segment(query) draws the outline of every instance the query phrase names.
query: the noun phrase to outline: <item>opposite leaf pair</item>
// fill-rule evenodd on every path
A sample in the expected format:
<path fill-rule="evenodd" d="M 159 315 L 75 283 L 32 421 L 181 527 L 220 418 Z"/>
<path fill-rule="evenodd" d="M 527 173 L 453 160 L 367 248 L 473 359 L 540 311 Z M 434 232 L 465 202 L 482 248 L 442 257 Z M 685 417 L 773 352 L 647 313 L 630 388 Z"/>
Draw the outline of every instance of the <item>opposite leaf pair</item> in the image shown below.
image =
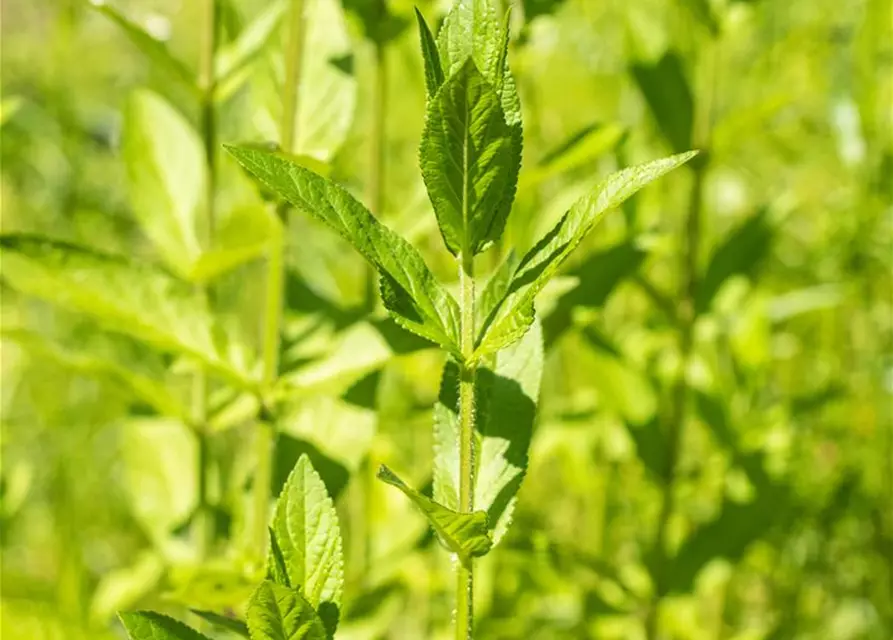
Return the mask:
<path fill-rule="evenodd" d="M 258 586 L 247 606 L 247 623 L 207 612 L 195 612 L 214 624 L 255 640 L 327 640 L 333 638 L 340 613 L 343 584 L 343 557 L 341 536 L 336 512 L 324 484 L 306 456 L 302 456 L 291 473 L 278 500 L 271 528 L 271 547 L 266 570 L 266 579 Z M 154 612 L 121 613 L 121 619 L 132 640 L 207 640 L 202 634 L 175 620 Z"/>

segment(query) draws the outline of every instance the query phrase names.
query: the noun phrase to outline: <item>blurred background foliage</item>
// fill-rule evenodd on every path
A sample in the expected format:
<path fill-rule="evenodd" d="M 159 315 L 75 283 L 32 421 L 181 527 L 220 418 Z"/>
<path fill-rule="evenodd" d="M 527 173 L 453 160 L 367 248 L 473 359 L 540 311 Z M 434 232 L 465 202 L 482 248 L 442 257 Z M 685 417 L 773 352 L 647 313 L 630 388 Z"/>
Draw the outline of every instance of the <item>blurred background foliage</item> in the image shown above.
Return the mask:
<path fill-rule="evenodd" d="M 491 639 L 879 639 L 893 638 L 893 12 L 888 0 L 519 0 L 513 4 L 511 60 L 522 98 L 525 138 L 521 186 L 502 245 L 481 257 L 491 271 L 509 247 L 527 248 L 584 192 L 609 171 L 674 151 L 701 148 L 700 160 L 652 186 L 606 220 L 539 302 L 548 356 L 527 478 L 508 538 L 479 564 L 476 637 Z M 273 475 L 274 491 L 301 453 L 308 452 L 334 495 L 348 540 L 346 610 L 339 639 L 448 638 L 453 605 L 449 563 L 407 501 L 371 477 L 382 461 L 422 486 L 430 482 L 431 420 L 443 356 L 397 329 L 369 299 L 367 269 L 345 244 L 304 215 L 280 231 L 255 187 L 220 150 L 214 199 L 221 216 L 208 250 L 191 230 L 177 236 L 151 222 L 162 196 L 135 177 L 149 156 L 175 169 L 152 177 L 180 207 L 201 198 L 190 154 L 199 153 L 203 102 L 196 97 L 202 3 L 173 0 L 44 1 L 4 0 L 2 8 L 2 231 L 33 233 L 167 265 L 179 278 L 214 284 L 214 313 L 240 333 L 247 361 L 259 350 L 264 256 L 270 236 L 285 233 L 288 271 L 282 366 L 287 408 L 280 419 Z M 218 380 L 211 385 L 209 456 L 202 457 L 187 418 L 190 361 L 157 352 L 80 312 L 65 311 L 18 290 L 2 264 L 2 631 L 4 638 L 122 638 L 113 614 L 119 609 L 156 608 L 200 624 L 189 608 L 238 612 L 251 585 L 252 400 Z M 294 154 L 356 192 L 379 217 L 411 239 L 443 280 L 455 282 L 416 164 L 424 112 L 424 82 L 412 1 L 306 0 L 308 15 Z M 217 142 L 276 142 L 281 108 L 284 0 L 220 0 L 214 102 Z M 213 519 L 210 548 L 201 549 L 191 532 L 199 504 L 199 459 L 205 460 Z M 417 3 L 435 25 L 449 2 Z"/>

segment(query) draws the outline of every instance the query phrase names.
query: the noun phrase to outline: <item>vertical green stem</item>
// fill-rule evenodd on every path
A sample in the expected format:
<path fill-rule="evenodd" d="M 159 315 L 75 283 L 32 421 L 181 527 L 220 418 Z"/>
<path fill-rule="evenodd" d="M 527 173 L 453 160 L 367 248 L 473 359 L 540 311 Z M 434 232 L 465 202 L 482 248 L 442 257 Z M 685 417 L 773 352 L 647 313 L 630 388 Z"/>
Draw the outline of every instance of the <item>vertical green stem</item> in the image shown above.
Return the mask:
<path fill-rule="evenodd" d="M 695 147 L 700 149 L 701 153 L 692 164 L 693 175 L 685 224 L 680 270 L 682 275 L 678 295 L 680 303 L 678 318 L 678 330 L 679 372 L 670 394 L 668 411 L 666 413 L 667 449 L 666 477 L 654 546 L 656 558 L 654 568 L 655 590 L 645 623 L 647 639 L 654 640 L 658 637 L 658 618 L 660 602 L 667 589 L 667 540 L 669 524 L 676 507 L 676 473 L 684 432 L 684 425 L 688 411 L 689 391 L 687 380 L 687 371 L 693 347 L 699 272 L 698 262 L 702 240 L 702 209 L 705 174 L 708 167 L 713 95 L 715 88 L 716 60 L 716 42 L 712 40 L 704 45 L 705 53 L 700 55 L 700 61 L 706 66 L 703 90 L 698 93 L 693 136 Z"/>
<path fill-rule="evenodd" d="M 288 223 L 287 208 L 282 206 L 277 209 L 282 225 L 282 235 L 271 240 L 268 252 L 263 333 L 262 338 L 263 388 L 266 393 L 275 383 L 279 374 L 279 358 L 285 275 L 284 270 L 284 238 L 287 233 Z M 255 472 L 253 484 L 253 547 L 264 559 L 266 547 L 276 428 L 271 406 L 264 406 L 256 430 L 255 453 Z M 285 51 L 285 80 L 283 90 L 283 108 L 280 126 L 280 147 L 286 151 L 293 151 L 297 134 L 296 117 L 299 101 L 299 93 L 305 30 L 305 0 L 292 0 Z"/>
<path fill-rule="evenodd" d="M 204 0 L 202 8 L 201 42 L 198 83 L 201 91 L 200 104 L 200 125 L 204 147 L 207 179 L 205 196 L 206 212 L 205 228 L 200 230 L 206 247 L 212 244 L 216 221 L 215 198 L 217 178 L 216 165 L 216 117 L 214 105 L 215 78 L 214 73 L 214 62 L 217 45 L 217 9 L 216 0 Z M 210 493 L 210 477 L 212 461 L 210 436 L 207 432 L 208 379 L 205 372 L 200 369 L 195 373 L 192 391 L 192 415 L 198 440 L 198 480 L 199 504 L 195 524 L 195 534 L 200 556 L 205 557 L 214 543 L 215 529 Z M 211 300 L 211 293 L 206 287 L 201 292 Z"/>
<path fill-rule="evenodd" d="M 473 256 L 463 252 L 460 270 L 461 348 L 463 359 L 460 376 L 459 389 L 460 438 L 459 501 L 460 511 L 469 513 L 474 510 L 474 435 L 475 425 L 474 404 L 476 368 L 471 359 L 474 349 L 474 310 L 475 302 Z M 468 640 L 472 639 L 473 621 L 473 566 L 470 559 L 467 565 L 460 563 L 457 569 L 457 579 L 456 640 Z"/>

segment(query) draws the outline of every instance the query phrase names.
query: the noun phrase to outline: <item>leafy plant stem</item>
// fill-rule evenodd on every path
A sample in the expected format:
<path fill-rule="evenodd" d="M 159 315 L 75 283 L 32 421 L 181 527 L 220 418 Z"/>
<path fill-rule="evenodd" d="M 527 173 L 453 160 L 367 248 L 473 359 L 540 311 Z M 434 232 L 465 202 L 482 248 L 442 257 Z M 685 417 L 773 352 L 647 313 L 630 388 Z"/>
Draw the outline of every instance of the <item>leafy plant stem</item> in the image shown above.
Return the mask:
<path fill-rule="evenodd" d="M 682 275 L 678 295 L 680 306 L 677 318 L 678 338 L 679 370 L 671 391 L 666 419 L 667 443 L 666 474 L 654 546 L 653 574 L 655 589 L 645 624 L 647 638 L 654 640 L 658 637 L 658 617 L 660 602 L 667 590 L 667 541 L 670 521 L 676 508 L 676 473 L 688 409 L 689 393 L 687 371 L 692 352 L 696 314 L 695 307 L 699 275 L 698 262 L 702 241 L 702 209 L 705 174 L 708 166 L 712 105 L 715 82 L 717 42 L 712 38 L 704 47 L 705 51 L 699 54 L 699 61 L 704 65 L 705 81 L 697 105 L 696 127 L 693 135 L 696 148 L 702 151 L 692 164 L 693 174 L 684 226 L 684 242 L 681 257 L 680 271 Z"/>
<path fill-rule="evenodd" d="M 201 230 L 207 247 L 211 245 L 216 224 L 216 215 L 214 199 L 216 188 L 216 115 L 214 105 L 215 80 L 214 75 L 214 63 L 217 45 L 217 0 L 204 0 L 202 15 L 202 37 L 198 80 L 201 93 L 200 119 L 207 171 L 205 201 L 206 211 L 205 228 Z M 212 459 L 210 437 L 206 429 L 207 422 L 208 382 L 206 372 L 200 368 L 195 374 L 193 379 L 192 408 L 198 443 L 198 480 L 199 502 L 195 526 L 199 553 L 200 557 L 205 557 L 215 542 L 214 520 L 210 502 L 210 478 Z M 213 298 L 209 287 L 204 287 L 202 292 L 207 299 Z"/>
<path fill-rule="evenodd" d="M 460 345 L 463 357 L 459 385 L 460 442 L 459 495 L 460 511 L 471 513 L 474 509 L 473 489 L 474 481 L 474 433 L 475 425 L 474 402 L 476 367 L 472 360 L 474 348 L 474 311 L 475 301 L 473 255 L 463 251 L 459 275 L 461 292 L 460 306 L 461 318 L 461 341 Z M 473 565 L 470 559 L 467 564 L 460 562 L 457 566 L 457 581 L 456 640 L 468 640 L 472 639 L 473 619 Z"/>

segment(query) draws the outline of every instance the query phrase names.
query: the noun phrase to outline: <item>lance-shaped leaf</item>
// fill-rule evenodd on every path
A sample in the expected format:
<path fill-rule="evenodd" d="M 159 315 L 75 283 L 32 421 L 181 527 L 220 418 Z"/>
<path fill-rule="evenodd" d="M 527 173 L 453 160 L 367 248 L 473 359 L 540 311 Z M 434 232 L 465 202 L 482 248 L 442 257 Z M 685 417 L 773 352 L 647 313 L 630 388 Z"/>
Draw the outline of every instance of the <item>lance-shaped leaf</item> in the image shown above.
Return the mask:
<path fill-rule="evenodd" d="M 326 630 L 334 634 L 340 610 L 343 586 L 343 558 L 342 543 L 337 514 L 323 482 L 311 464 L 309 457 L 302 455 L 285 484 L 278 500 L 271 528 L 276 552 L 268 564 L 271 576 L 280 575 L 283 565 L 287 573 L 289 587 L 299 590 L 304 599 L 318 612 Z"/>
<path fill-rule="evenodd" d="M 540 324 L 536 323 L 521 341 L 497 353 L 491 366 L 480 367 L 477 372 L 476 389 L 477 414 L 475 442 L 474 507 L 486 512 L 494 544 L 499 542 L 510 523 L 517 493 L 526 470 L 543 367 L 543 339 Z M 434 500 L 452 509 L 458 509 L 459 471 L 458 366 L 450 360 L 445 367 L 439 401 L 435 406 Z"/>
<path fill-rule="evenodd" d="M 497 93 L 469 58 L 442 86 L 430 101 L 420 149 L 421 170 L 446 246 L 455 255 L 468 252 L 476 254 L 502 233 L 511 203 L 504 195 L 514 189 L 513 179 L 520 160 Z"/>
<path fill-rule="evenodd" d="M 97 252 L 72 244 L 29 235 L 12 234 L 0 237 L 4 279 L 15 289 L 46 300 L 61 307 L 89 315 L 111 330 L 132 336 L 162 350 L 195 358 L 237 386 L 251 388 L 253 384 L 243 350 L 243 343 L 226 333 L 209 312 L 205 301 L 192 287 L 153 265 Z"/>
<path fill-rule="evenodd" d="M 382 275 L 384 300 L 395 321 L 406 329 L 439 344 L 448 351 L 458 354 L 458 306 L 453 298 L 437 281 L 416 249 L 404 239 L 377 221 L 369 211 L 340 186 L 279 155 L 246 147 L 227 147 L 233 156 L 252 174 L 273 191 L 299 209 L 320 219 L 353 245 Z"/>
<path fill-rule="evenodd" d="M 157 68 L 193 91 L 197 91 L 197 86 L 193 76 L 185 64 L 171 54 L 164 43 L 152 35 L 139 25 L 125 16 L 102 0 L 91 0 L 89 5 L 113 21 L 131 41 L 134 45 L 150 58 Z"/>
<path fill-rule="evenodd" d="M 664 137 L 670 144 L 673 151 L 680 153 L 691 147 L 694 118 L 694 104 L 691 88 L 685 76 L 681 56 L 670 50 L 660 60 L 653 64 L 636 64 L 632 66 L 631 72 L 645 98 L 646 102 Z"/>
<path fill-rule="evenodd" d="M 120 613 L 119 617 L 131 640 L 208 640 L 207 637 L 173 618 L 157 613 L 156 612 L 134 612 Z"/>
<path fill-rule="evenodd" d="M 125 111 L 122 145 L 127 173 L 131 207 L 141 227 L 165 262 L 181 276 L 187 276 L 202 251 L 197 230 L 205 225 L 206 164 L 202 144 L 196 132 L 186 119 L 172 106 L 159 96 L 146 90 L 138 90 L 129 97 Z"/>
<path fill-rule="evenodd" d="M 265 580 L 254 593 L 248 605 L 247 616 L 249 630 L 252 640 L 326 640 L 327 634 L 320 617 L 309 603 L 303 598 L 299 592 L 286 586 Z"/>
<path fill-rule="evenodd" d="M 443 544 L 460 558 L 461 562 L 467 566 L 473 557 L 484 555 L 494 546 L 489 534 L 487 514 L 483 511 L 476 511 L 472 513 L 460 513 L 448 508 L 429 498 L 408 486 L 386 466 L 382 465 L 379 469 L 377 478 L 399 489 L 419 508 L 429 521 Z"/>
<path fill-rule="evenodd" d="M 515 274 L 506 296 L 483 325 L 476 346 L 476 356 L 481 357 L 495 352 L 518 339 L 526 332 L 533 320 L 533 304 L 536 296 L 587 234 L 600 222 L 606 212 L 616 207 L 646 185 L 691 159 L 697 152 L 688 152 L 622 170 L 606 178 L 593 192 L 575 203 L 554 228 L 550 231 L 525 255 Z"/>
<path fill-rule="evenodd" d="M 420 11 L 415 7 L 415 12 L 418 24 L 421 49 L 424 63 L 427 97 L 430 98 L 435 95 L 437 91 L 443 83 L 444 79 L 444 75 L 436 42 L 433 35 Z"/>
<path fill-rule="evenodd" d="M 188 412 L 164 384 L 165 367 L 158 354 L 149 352 L 145 346 L 121 336 L 95 331 L 86 336 L 46 336 L 26 329 L 4 328 L 0 331 L 0 339 L 13 341 L 32 354 L 58 363 L 78 373 L 112 380 L 163 415 L 187 419 Z"/>
<path fill-rule="evenodd" d="M 249 630 L 247 624 L 241 620 L 231 617 L 219 614 L 211 611 L 192 609 L 192 613 L 200 617 L 213 626 L 227 631 L 245 638 L 249 638 Z"/>

